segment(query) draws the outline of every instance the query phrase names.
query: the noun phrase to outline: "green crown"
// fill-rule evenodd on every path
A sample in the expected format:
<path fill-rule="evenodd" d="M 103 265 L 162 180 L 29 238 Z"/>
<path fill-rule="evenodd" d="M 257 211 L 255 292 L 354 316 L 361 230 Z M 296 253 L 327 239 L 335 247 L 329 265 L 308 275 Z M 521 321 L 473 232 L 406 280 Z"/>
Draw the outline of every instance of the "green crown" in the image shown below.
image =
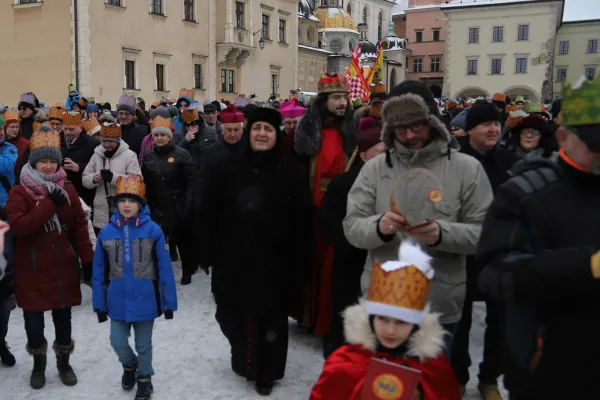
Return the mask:
<path fill-rule="evenodd" d="M 567 126 L 575 126 L 596 124 L 600 124 L 600 76 L 593 81 L 584 78 L 583 84 L 573 86 L 566 84 L 562 91 L 562 104 L 563 124 Z"/>

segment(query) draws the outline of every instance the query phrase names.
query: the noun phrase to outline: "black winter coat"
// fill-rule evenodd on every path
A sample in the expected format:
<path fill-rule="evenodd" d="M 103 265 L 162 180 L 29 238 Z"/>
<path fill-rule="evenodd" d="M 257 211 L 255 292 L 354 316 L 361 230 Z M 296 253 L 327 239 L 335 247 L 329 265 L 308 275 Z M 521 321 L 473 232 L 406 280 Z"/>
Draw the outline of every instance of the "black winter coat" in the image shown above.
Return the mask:
<path fill-rule="evenodd" d="M 85 168 L 89 162 L 93 154 L 95 149 L 100 143 L 97 139 L 84 133 L 80 134 L 79 138 L 75 142 L 68 147 L 63 133 L 61 131 L 61 152 L 64 160 L 65 158 L 69 158 L 79 166 L 79 171 L 77 172 L 66 170 L 67 178 L 74 186 L 79 196 L 91 207 L 93 206 L 93 201 L 95 194 L 95 190 L 91 190 L 84 187 L 82 183 L 82 175 Z"/>
<path fill-rule="evenodd" d="M 274 315 L 271 313 L 285 313 L 288 290 L 305 284 L 306 271 L 311 267 L 314 246 L 313 231 L 313 206 L 309 186 L 301 167 L 293 160 L 284 157 L 280 148 L 269 150 L 271 157 L 265 162 L 254 160 L 246 151 L 239 156 L 223 160 L 213 169 L 207 182 L 198 215 L 197 226 L 199 236 L 198 247 L 198 260 L 200 265 L 213 265 L 213 290 L 217 304 L 235 307 L 239 310 L 256 315 Z"/>
<path fill-rule="evenodd" d="M 137 123 L 135 121 L 131 123 L 133 124 L 127 126 L 121 125 L 122 139 L 125 142 L 129 145 L 130 150 L 134 151 L 138 157 L 140 153 L 141 149 L 141 144 L 144 138 L 149 132 L 148 127 Z"/>
<path fill-rule="evenodd" d="M 185 150 L 172 144 L 161 147 L 155 147 L 145 154 L 142 170 L 142 174 L 147 190 L 147 202 L 150 209 L 152 220 L 162 227 L 172 228 L 181 223 L 188 222 L 192 205 L 193 191 L 196 179 L 196 173 L 191 155 Z"/>

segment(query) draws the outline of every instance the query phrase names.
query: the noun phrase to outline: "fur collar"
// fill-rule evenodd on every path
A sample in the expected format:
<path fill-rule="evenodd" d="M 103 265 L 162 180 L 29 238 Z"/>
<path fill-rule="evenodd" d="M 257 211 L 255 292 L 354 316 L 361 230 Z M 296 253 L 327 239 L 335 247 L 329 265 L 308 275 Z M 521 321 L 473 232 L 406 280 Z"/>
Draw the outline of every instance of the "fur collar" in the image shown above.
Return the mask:
<path fill-rule="evenodd" d="M 435 359 L 442 353 L 443 349 L 445 332 L 439 322 L 439 314 L 430 312 L 427 307 L 424 322 L 419 326 L 419 330 L 412 335 L 409 339 L 408 351 L 406 355 L 410 357 L 417 357 L 422 362 L 426 359 Z M 371 351 L 375 351 L 377 343 L 375 335 L 370 328 L 369 319 L 366 309 L 366 303 L 364 299 L 361 299 L 358 304 L 348 307 L 343 313 L 345 338 L 351 344 L 359 344 Z"/>
<path fill-rule="evenodd" d="M 35 108 L 31 119 L 35 122 L 42 123 L 46 121 L 47 120 L 47 116 L 43 109 L 39 108 Z M 19 116 L 19 121 L 22 122 L 23 120 L 19 112 L 18 118 Z"/>
<path fill-rule="evenodd" d="M 308 113 L 303 116 L 299 122 L 294 137 L 294 149 L 299 155 L 310 156 L 316 156 L 321 146 L 322 132 L 322 118 L 320 110 L 316 107 L 311 107 Z M 360 119 L 360 115 L 351 110 L 345 114 L 346 115 L 340 126 L 340 130 L 342 134 L 344 143 L 344 149 L 347 155 L 351 155 L 356 148 L 355 133 L 358 127 L 358 123 Z"/>

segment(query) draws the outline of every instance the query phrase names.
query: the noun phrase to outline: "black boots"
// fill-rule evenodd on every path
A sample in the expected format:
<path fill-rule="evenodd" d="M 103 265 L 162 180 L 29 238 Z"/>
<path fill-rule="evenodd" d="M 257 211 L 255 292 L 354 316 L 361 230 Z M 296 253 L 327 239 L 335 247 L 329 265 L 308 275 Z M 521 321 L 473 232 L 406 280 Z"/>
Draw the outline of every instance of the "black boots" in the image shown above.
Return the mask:
<path fill-rule="evenodd" d="M 7 345 L 7 343 L 2 341 L 1 343 L 0 341 L 0 359 L 1 363 L 5 366 L 10 367 L 15 366 L 16 362 L 14 355 L 10 352 L 10 348 Z"/>
<path fill-rule="evenodd" d="M 151 380 L 151 376 L 147 375 L 137 377 L 137 390 L 135 400 L 150 400 L 153 390 L 153 388 Z"/>
<path fill-rule="evenodd" d="M 124 390 L 129 391 L 134 387 L 136 383 L 136 379 L 137 365 L 130 365 L 132 366 L 123 365 L 124 372 L 123 372 L 121 384 Z"/>
<path fill-rule="evenodd" d="M 271 382 L 263 381 L 257 381 L 256 384 L 256 390 L 259 395 L 264 396 L 269 396 L 272 392 L 274 384 L 271 380 Z"/>
<path fill-rule="evenodd" d="M 187 273 L 183 273 L 181 280 L 181 285 L 187 285 L 191 284 L 192 278 L 192 276 L 191 275 Z"/>
<path fill-rule="evenodd" d="M 29 354 L 33 356 L 34 363 L 32 373 L 30 379 L 30 386 L 34 389 L 40 389 L 44 387 L 46 382 L 45 377 L 45 373 L 47 361 L 47 343 L 44 343 L 44 345 L 38 349 L 32 349 L 27 345 L 27 350 Z"/>
<path fill-rule="evenodd" d="M 56 354 L 57 362 L 57 367 L 59 374 L 61 380 L 64 385 L 69 386 L 75 386 L 78 381 L 76 376 L 72 368 L 69 363 L 70 356 L 74 350 L 74 343 L 73 341 L 68 345 L 64 346 L 58 345 L 55 341 L 53 347 Z"/>

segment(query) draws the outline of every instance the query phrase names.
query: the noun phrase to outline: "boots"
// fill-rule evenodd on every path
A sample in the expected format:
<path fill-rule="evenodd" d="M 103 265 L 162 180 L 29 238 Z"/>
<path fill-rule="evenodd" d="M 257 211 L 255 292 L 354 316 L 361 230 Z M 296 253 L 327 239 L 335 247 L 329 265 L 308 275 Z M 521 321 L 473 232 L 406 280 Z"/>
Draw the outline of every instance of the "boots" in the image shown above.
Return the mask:
<path fill-rule="evenodd" d="M 130 365 L 132 366 L 123 365 L 124 372 L 123 372 L 121 384 L 124 390 L 129 391 L 134 387 L 136 383 L 136 379 L 137 365 Z"/>
<path fill-rule="evenodd" d="M 184 272 L 182 275 L 181 281 L 181 285 L 187 285 L 191 284 L 192 278 L 193 277 L 189 274 Z"/>
<path fill-rule="evenodd" d="M 38 349 L 31 349 L 28 344 L 27 349 L 28 353 L 33 356 L 34 363 L 32 373 L 30 379 L 30 386 L 34 389 L 40 389 L 44 387 L 46 382 L 45 377 L 45 373 L 47 362 L 47 343 L 44 343 L 44 345 Z"/>
<path fill-rule="evenodd" d="M 502 396 L 501 395 L 498 387 L 497 384 L 485 384 L 481 383 L 478 385 L 478 389 L 482 396 L 484 400 L 502 400 Z"/>
<path fill-rule="evenodd" d="M 66 386 L 75 386 L 78 382 L 77 378 L 72 368 L 69 363 L 70 356 L 74 350 L 74 343 L 73 341 L 68 345 L 64 346 L 58 345 L 55 341 L 53 347 L 56 354 L 57 362 L 57 367 L 61 381 Z"/>
<path fill-rule="evenodd" d="M 135 400 L 150 400 L 152 392 L 153 392 L 153 388 L 151 380 L 151 376 L 147 375 L 137 376 L 137 390 Z"/>
<path fill-rule="evenodd" d="M 2 341 L 0 341 L 0 360 L 4 366 L 11 367 L 15 365 L 16 361 L 14 355 L 10 352 L 10 348 L 8 347 L 6 342 Z"/>
<path fill-rule="evenodd" d="M 259 395 L 264 396 L 269 396 L 272 392 L 274 384 L 272 381 L 258 381 L 257 379 L 256 386 L 256 390 Z"/>

